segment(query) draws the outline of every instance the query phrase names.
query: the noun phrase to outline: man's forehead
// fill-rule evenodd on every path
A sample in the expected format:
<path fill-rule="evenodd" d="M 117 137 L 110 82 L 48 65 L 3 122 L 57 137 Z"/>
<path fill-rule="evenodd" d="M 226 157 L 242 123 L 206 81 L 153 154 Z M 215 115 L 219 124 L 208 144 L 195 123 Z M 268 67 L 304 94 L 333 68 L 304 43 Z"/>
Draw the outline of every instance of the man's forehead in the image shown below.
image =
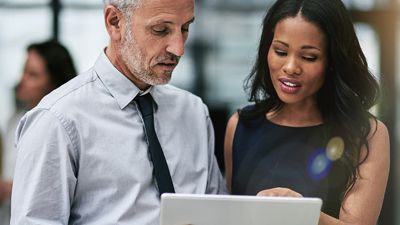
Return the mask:
<path fill-rule="evenodd" d="M 188 23 L 192 22 L 194 18 L 194 0 L 141 0 L 141 3 L 135 10 L 134 16 L 144 19 L 148 21 L 147 23 L 166 22 L 177 23 L 181 24 Z"/>
<path fill-rule="evenodd" d="M 149 9 L 153 11 L 153 12 L 162 11 L 193 11 L 194 9 L 194 0 L 139 0 L 138 8 L 136 9 Z"/>

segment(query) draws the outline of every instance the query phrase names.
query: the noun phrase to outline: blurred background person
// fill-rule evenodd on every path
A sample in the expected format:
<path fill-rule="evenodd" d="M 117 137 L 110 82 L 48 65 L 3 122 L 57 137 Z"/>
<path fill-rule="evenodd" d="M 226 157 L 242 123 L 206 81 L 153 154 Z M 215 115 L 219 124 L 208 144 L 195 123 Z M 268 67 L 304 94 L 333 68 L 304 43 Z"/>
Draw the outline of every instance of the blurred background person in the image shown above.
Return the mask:
<path fill-rule="evenodd" d="M 10 210 L 10 199 L 12 183 L 16 158 L 16 151 L 14 148 L 14 135 L 17 124 L 24 113 L 37 105 L 43 97 L 75 76 L 76 70 L 70 54 L 66 48 L 56 41 L 51 40 L 43 42 L 30 44 L 27 48 L 27 56 L 21 79 L 15 88 L 15 95 L 16 111 L 8 122 L 4 137 L 4 141 L 2 150 L 1 165 L 0 196 L 0 204 L 2 205 L 0 225 L 9 224 Z"/>

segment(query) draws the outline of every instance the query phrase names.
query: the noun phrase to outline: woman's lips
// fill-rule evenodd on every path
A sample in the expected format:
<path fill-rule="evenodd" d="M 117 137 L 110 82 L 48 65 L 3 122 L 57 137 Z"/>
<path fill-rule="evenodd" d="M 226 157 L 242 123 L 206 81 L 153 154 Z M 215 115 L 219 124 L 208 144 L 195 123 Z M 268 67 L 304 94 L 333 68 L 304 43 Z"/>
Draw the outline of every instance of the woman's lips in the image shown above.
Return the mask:
<path fill-rule="evenodd" d="M 297 81 L 289 79 L 279 79 L 281 91 L 288 94 L 293 94 L 297 93 L 300 89 L 301 88 L 301 84 Z"/>

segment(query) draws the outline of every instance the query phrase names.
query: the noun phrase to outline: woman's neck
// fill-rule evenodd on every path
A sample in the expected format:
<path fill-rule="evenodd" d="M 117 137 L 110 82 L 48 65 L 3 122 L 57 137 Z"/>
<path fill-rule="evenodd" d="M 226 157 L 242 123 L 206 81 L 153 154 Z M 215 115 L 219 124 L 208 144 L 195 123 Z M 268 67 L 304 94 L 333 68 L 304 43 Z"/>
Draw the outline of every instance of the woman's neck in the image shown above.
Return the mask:
<path fill-rule="evenodd" d="M 274 123 L 281 125 L 296 127 L 302 127 L 319 125 L 323 122 L 321 113 L 315 104 L 289 105 L 285 104 L 278 110 L 272 111 L 266 114 L 267 119 Z"/>

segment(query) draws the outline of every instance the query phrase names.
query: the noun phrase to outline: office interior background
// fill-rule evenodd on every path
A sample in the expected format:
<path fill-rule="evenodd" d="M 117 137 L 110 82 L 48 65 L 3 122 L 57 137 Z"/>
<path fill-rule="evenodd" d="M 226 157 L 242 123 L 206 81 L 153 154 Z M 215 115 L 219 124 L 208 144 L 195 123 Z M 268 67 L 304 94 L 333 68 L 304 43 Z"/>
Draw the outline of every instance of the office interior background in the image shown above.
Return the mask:
<path fill-rule="evenodd" d="M 250 70 L 255 59 L 261 28 L 261 20 L 274 0 L 196 0 L 196 21 L 191 27 L 185 55 L 173 75 L 171 83 L 201 96 L 210 109 L 216 132 L 216 154 L 223 170 L 222 146 L 226 122 L 233 112 L 247 104 L 247 96 L 243 88 L 243 82 Z M 0 126 L 3 131 L 7 121 L 15 110 L 13 90 L 21 75 L 26 55 L 26 48 L 28 44 L 53 38 L 58 40 L 69 49 L 74 59 L 78 71 L 82 72 L 90 68 L 108 42 L 108 36 L 104 27 L 102 0 L 0 0 Z M 379 104 L 374 108 L 374 112 L 388 127 L 391 137 L 391 173 L 379 225 L 400 225 L 400 196 L 396 190 L 400 190 L 400 177 L 399 168 L 400 156 L 397 151 L 399 143 L 400 116 L 398 112 L 400 105 L 398 90 L 400 83 L 400 0 L 343 0 L 351 13 L 357 33 L 371 69 L 382 86 L 382 97 Z"/>

